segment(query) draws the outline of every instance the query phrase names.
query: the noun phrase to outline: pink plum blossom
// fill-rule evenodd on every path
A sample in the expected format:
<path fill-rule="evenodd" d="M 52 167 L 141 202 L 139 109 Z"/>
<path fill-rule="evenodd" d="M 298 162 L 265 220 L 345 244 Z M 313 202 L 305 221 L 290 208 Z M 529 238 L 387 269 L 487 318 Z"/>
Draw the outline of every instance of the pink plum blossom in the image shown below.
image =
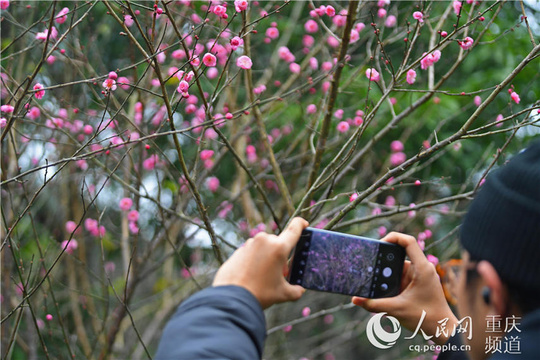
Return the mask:
<path fill-rule="evenodd" d="M 127 198 L 122 198 L 119 203 L 119 206 L 122 211 L 128 211 L 133 205 L 133 200 L 130 198 L 129 198 L 125 197 Z"/>
<path fill-rule="evenodd" d="M 294 62 L 292 62 L 291 64 L 290 62 L 289 68 L 292 73 L 296 73 L 296 74 L 300 73 L 301 69 L 301 66 L 298 64 Z"/>
<path fill-rule="evenodd" d="M 279 36 L 279 30 L 275 27 L 269 27 L 266 31 L 266 36 L 271 39 L 277 39 Z"/>
<path fill-rule="evenodd" d="M 379 8 L 377 14 L 378 17 L 381 18 L 385 18 L 387 14 L 387 13 L 386 9 L 383 8 Z"/>
<path fill-rule="evenodd" d="M 118 79 L 118 83 L 123 90 L 129 90 L 130 86 L 129 87 L 130 81 L 127 77 L 119 77 Z"/>
<path fill-rule="evenodd" d="M 243 55 L 238 58 L 236 63 L 238 67 L 242 68 L 243 69 L 251 69 L 252 65 L 252 61 L 248 56 L 244 55 Z"/>
<path fill-rule="evenodd" d="M 208 67 L 212 67 L 216 65 L 217 61 L 216 56 L 210 53 L 206 53 L 203 57 L 202 60 L 204 65 L 205 65 Z"/>
<path fill-rule="evenodd" d="M 416 81 L 416 77 L 417 75 L 415 70 L 411 69 L 407 72 L 406 80 L 408 84 L 412 84 Z"/>
<path fill-rule="evenodd" d="M 291 332 L 293 327 L 292 325 L 288 325 L 284 327 L 282 331 L 286 333 L 290 332 L 290 330 Z"/>
<path fill-rule="evenodd" d="M 340 41 L 334 36 L 333 35 L 329 35 L 327 38 L 327 41 L 328 45 L 334 48 L 336 48 L 340 45 Z"/>
<path fill-rule="evenodd" d="M 341 27 L 345 26 L 346 22 L 346 9 L 344 12 L 340 12 L 340 14 L 333 17 L 332 21 L 337 27 Z"/>
<path fill-rule="evenodd" d="M 327 5 L 325 9 L 326 15 L 330 17 L 331 17 L 335 16 L 336 12 L 334 7 L 329 5 Z"/>
<path fill-rule="evenodd" d="M 396 16 L 392 15 L 390 15 L 386 18 L 385 22 L 385 26 L 388 27 L 395 27 L 397 23 L 397 19 Z"/>
<path fill-rule="evenodd" d="M 187 93 L 189 89 L 189 83 L 187 81 L 183 80 L 181 80 L 177 88 L 177 91 L 180 93 Z"/>
<path fill-rule="evenodd" d="M 393 140 L 390 145 L 392 153 L 393 152 L 400 152 L 404 150 L 404 146 L 402 142 L 398 140 Z"/>
<path fill-rule="evenodd" d="M 53 320 L 53 316 L 51 314 L 47 314 L 46 316 L 46 320 L 48 321 L 52 321 Z"/>
<path fill-rule="evenodd" d="M 232 212 L 233 206 L 234 205 L 226 201 L 223 201 L 220 206 L 221 210 L 218 213 L 218 217 L 224 219 L 222 218 L 226 218 L 226 217 L 231 210 Z"/>
<path fill-rule="evenodd" d="M 311 309 L 308 307 L 304 307 L 302 310 L 302 316 L 305 317 L 309 316 L 311 313 Z"/>
<path fill-rule="evenodd" d="M 134 23 L 134 21 L 131 15 L 124 15 L 124 23 L 127 27 L 131 27 Z"/>
<path fill-rule="evenodd" d="M 131 234 L 137 234 L 139 232 L 139 228 L 136 223 L 137 222 L 130 221 L 128 224 L 128 228 Z"/>
<path fill-rule="evenodd" d="M 504 117 L 502 114 L 498 114 L 495 121 L 496 127 L 501 127 L 503 124 L 502 119 L 503 121 Z"/>
<path fill-rule="evenodd" d="M 230 43 L 232 50 L 236 50 L 239 47 L 243 45 L 243 39 L 237 36 L 234 36 L 230 41 Z"/>
<path fill-rule="evenodd" d="M 69 9 L 66 7 L 65 7 L 56 15 L 55 20 L 58 24 L 63 24 L 67 19 L 67 13 L 69 13 Z"/>
<path fill-rule="evenodd" d="M 414 218 L 416 216 L 416 212 L 415 210 L 412 210 L 408 211 L 408 217 L 410 218 Z M 417 206 L 416 205 L 415 203 L 411 203 L 410 205 L 409 203 L 409 207 L 412 209 L 413 209 Z"/>
<path fill-rule="evenodd" d="M 398 152 L 391 154 L 390 159 L 392 166 L 397 166 L 402 164 L 406 160 L 406 156 L 405 153 L 401 152 Z"/>
<path fill-rule="evenodd" d="M 218 189 L 220 185 L 220 182 L 218 178 L 216 177 L 209 177 L 206 182 L 206 186 L 211 192 L 215 193 Z"/>
<path fill-rule="evenodd" d="M 248 7 L 248 1 L 246 0 L 236 0 L 234 1 L 235 9 L 238 12 L 245 11 Z"/>
<path fill-rule="evenodd" d="M 215 79 L 219 74 L 219 70 L 215 67 L 211 67 L 207 70 L 206 75 L 208 79 Z"/>
<path fill-rule="evenodd" d="M 316 70 L 318 69 L 318 62 L 317 58 L 313 57 L 312 56 L 309 60 L 309 64 L 311 68 L 311 69 Z"/>
<path fill-rule="evenodd" d="M 77 224 L 73 221 L 67 221 L 65 225 L 66 232 L 71 234 L 72 233 L 76 230 L 77 226 Z"/>
<path fill-rule="evenodd" d="M 455 0 L 452 5 L 455 13 L 456 15 L 460 13 L 462 6 L 462 2 L 458 0 Z"/>
<path fill-rule="evenodd" d="M 309 114 L 314 114 L 317 110 L 317 108 L 315 104 L 309 104 L 306 109 L 306 112 Z"/>
<path fill-rule="evenodd" d="M 105 80 L 102 85 L 105 89 L 107 91 L 115 91 L 117 87 L 116 85 L 116 81 L 112 79 L 109 78 Z"/>
<path fill-rule="evenodd" d="M 477 95 L 477 96 L 474 97 L 474 103 L 477 107 L 481 105 L 482 101 L 481 97 Z"/>
<path fill-rule="evenodd" d="M 159 158 L 157 154 L 153 154 L 143 161 L 143 168 L 146 170 L 153 170 L 159 162 Z"/>
<path fill-rule="evenodd" d="M 423 57 L 421 61 L 421 69 L 425 70 L 432 65 L 440 60 L 441 54 L 442 53 L 438 50 L 433 51 L 435 52 L 426 55 L 426 53 L 422 54 Z"/>
<path fill-rule="evenodd" d="M 78 244 L 77 240 L 73 239 L 69 240 L 64 240 L 61 244 L 61 248 L 66 250 L 64 251 L 68 253 L 70 254 L 73 254 L 74 250 L 76 250 L 78 248 Z"/>
<path fill-rule="evenodd" d="M 467 37 L 462 41 L 458 41 L 458 43 L 462 49 L 467 50 L 471 48 L 474 43 L 474 41 L 471 37 Z"/>
<path fill-rule="evenodd" d="M 426 256 L 428 261 L 434 265 L 436 265 L 439 263 L 439 259 L 436 256 L 429 254 Z"/>
<path fill-rule="evenodd" d="M 322 64 L 321 68 L 323 71 L 328 72 L 333 68 L 333 64 L 331 62 L 327 61 L 326 61 Z"/>
<path fill-rule="evenodd" d="M 10 5 L 10 1 L 8 0 L 0 0 L 0 9 L 2 10 L 6 10 Z"/>
<path fill-rule="evenodd" d="M 354 29 L 352 29 L 350 35 L 350 43 L 356 43 L 360 38 L 358 31 Z"/>
<path fill-rule="evenodd" d="M 127 216 L 128 220 L 128 221 L 133 222 L 137 222 L 139 218 L 139 212 L 136 210 L 133 210 L 129 211 Z"/>
<path fill-rule="evenodd" d="M 210 159 L 214 155 L 214 151 L 212 150 L 208 150 L 206 149 L 201 151 L 200 156 L 201 160 L 205 161 L 206 160 Z"/>
<path fill-rule="evenodd" d="M 379 81 L 380 79 L 380 75 L 378 71 L 372 68 L 368 68 L 366 71 L 366 77 L 371 81 Z"/>
<path fill-rule="evenodd" d="M 395 206 L 396 202 L 396 200 L 393 196 L 389 195 L 391 196 L 387 196 L 385 200 L 385 206 L 390 207 Z"/>
<path fill-rule="evenodd" d="M 359 24 L 358 22 L 355 26 L 355 31 L 356 29 L 359 33 L 365 28 L 365 24 L 361 22 Z"/>
<path fill-rule="evenodd" d="M 33 90 L 37 90 L 35 93 L 35 97 L 38 99 L 42 99 L 45 93 L 45 90 L 41 90 L 45 87 L 40 83 L 36 83 L 38 84 L 34 85 Z"/>
<path fill-rule="evenodd" d="M 283 46 L 278 49 L 278 54 L 281 59 L 287 62 L 293 62 L 295 61 L 295 57 L 291 52 L 286 46 Z"/>
<path fill-rule="evenodd" d="M 349 123 L 346 121 L 340 121 L 337 126 L 337 130 L 342 133 L 344 133 L 348 131 L 350 127 Z"/>
<path fill-rule="evenodd" d="M 315 41 L 315 39 L 310 35 L 304 35 L 303 38 L 302 42 L 304 47 L 310 48 L 314 45 Z"/>
<path fill-rule="evenodd" d="M 265 90 L 266 92 L 266 86 L 263 84 L 262 84 L 258 86 L 253 89 L 254 94 L 258 94 L 256 95 L 263 93 Z"/>
<path fill-rule="evenodd" d="M 213 13 L 217 15 L 218 16 L 223 17 L 226 13 L 226 9 L 225 7 L 220 5 L 217 5 L 213 7 Z"/>
<path fill-rule="evenodd" d="M 0 107 L 1 112 L 9 113 L 13 113 L 14 109 L 14 107 L 12 105 L 6 104 Z"/>
<path fill-rule="evenodd" d="M 307 33 L 314 33 L 318 31 L 318 25 L 316 21 L 312 19 L 309 19 L 304 25 L 304 27 Z"/>
<path fill-rule="evenodd" d="M 413 18 L 417 20 L 418 22 L 422 23 L 424 22 L 423 17 L 423 13 L 419 11 L 415 11 L 413 14 Z"/>
<path fill-rule="evenodd" d="M 1 117 L 0 120 L 0 128 L 4 128 L 7 124 L 7 119 L 3 117 Z"/>
<path fill-rule="evenodd" d="M 519 104 L 520 100 L 520 96 L 516 92 L 512 92 L 510 95 L 512 100 L 517 104 Z"/>
<path fill-rule="evenodd" d="M 49 29 L 45 29 L 43 32 L 39 32 L 37 33 L 35 38 L 38 40 L 46 40 L 48 36 L 49 32 Z M 55 40 L 58 35 L 58 32 L 56 28 L 53 26 L 51 27 L 51 31 L 50 38 Z"/>

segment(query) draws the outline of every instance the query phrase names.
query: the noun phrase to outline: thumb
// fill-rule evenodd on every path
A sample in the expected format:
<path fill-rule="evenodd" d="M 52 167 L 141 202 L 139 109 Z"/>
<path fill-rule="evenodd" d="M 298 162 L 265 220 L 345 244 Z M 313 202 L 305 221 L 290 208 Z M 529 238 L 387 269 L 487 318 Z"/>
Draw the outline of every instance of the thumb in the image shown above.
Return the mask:
<path fill-rule="evenodd" d="M 288 283 L 285 284 L 285 289 L 284 293 L 286 298 L 285 301 L 295 301 L 301 298 L 301 297 L 305 292 L 306 291 L 302 286 L 298 285 L 292 285 Z"/>
<path fill-rule="evenodd" d="M 352 298 L 352 302 L 356 305 L 362 307 L 368 311 L 373 312 L 387 312 L 394 308 L 392 298 L 375 299 L 371 299 L 362 297 L 356 297 L 356 296 Z"/>

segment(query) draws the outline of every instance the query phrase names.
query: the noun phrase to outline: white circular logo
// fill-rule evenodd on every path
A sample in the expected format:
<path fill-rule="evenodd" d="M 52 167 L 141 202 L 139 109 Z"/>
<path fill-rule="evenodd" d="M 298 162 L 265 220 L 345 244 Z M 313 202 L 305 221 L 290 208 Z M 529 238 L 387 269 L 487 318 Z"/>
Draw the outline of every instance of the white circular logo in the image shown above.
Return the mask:
<path fill-rule="evenodd" d="M 368 339 L 372 345 L 380 349 L 387 349 L 391 347 L 395 344 L 401 333 L 401 326 L 399 322 L 395 317 L 389 316 L 385 317 L 392 323 L 393 330 L 390 333 L 383 329 L 381 323 L 381 319 L 387 313 L 385 312 L 374 315 L 368 322 L 366 329 Z"/>

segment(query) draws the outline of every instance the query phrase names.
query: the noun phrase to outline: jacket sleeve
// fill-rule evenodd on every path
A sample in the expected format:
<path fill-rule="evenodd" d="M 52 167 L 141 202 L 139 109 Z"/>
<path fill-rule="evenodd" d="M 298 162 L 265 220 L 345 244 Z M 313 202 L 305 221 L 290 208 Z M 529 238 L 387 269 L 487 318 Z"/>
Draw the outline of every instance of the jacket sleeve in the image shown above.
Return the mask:
<path fill-rule="evenodd" d="M 263 311 L 259 302 L 248 290 L 237 286 L 221 286 L 204 289 L 192 296 L 182 303 L 168 323 L 162 335 L 155 359 L 165 360 L 182 359 L 261 359 L 263 346 L 266 335 L 266 325 Z"/>

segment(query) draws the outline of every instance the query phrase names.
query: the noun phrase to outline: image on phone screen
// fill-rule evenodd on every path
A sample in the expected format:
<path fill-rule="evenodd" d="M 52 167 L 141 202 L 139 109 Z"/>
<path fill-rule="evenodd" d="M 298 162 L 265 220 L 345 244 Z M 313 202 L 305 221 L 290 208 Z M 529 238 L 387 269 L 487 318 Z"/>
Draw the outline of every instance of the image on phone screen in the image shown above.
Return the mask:
<path fill-rule="evenodd" d="M 296 248 L 289 276 L 289 281 L 294 284 L 299 284 L 308 289 L 336 293 L 366 297 L 375 297 L 392 296 L 398 293 L 404 258 L 404 250 L 399 246 L 371 239 L 335 232 L 308 228 L 304 231 Z"/>

